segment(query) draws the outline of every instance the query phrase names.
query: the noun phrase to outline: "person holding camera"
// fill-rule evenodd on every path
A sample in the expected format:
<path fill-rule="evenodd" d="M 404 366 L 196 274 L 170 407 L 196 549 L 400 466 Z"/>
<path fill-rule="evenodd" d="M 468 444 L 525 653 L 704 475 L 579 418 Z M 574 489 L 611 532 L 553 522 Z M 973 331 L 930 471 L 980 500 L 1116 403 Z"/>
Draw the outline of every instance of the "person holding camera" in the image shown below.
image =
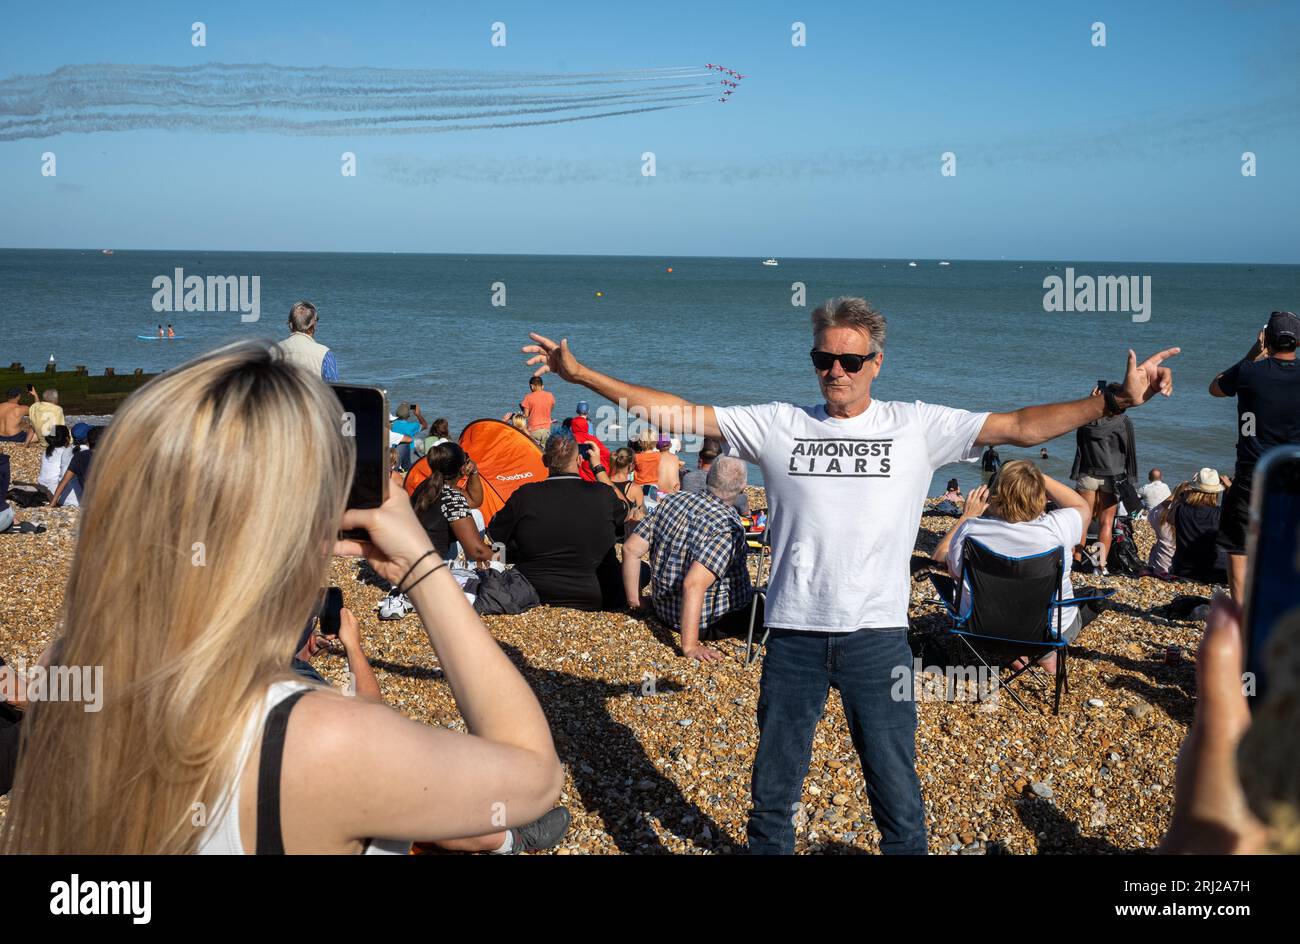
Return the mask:
<path fill-rule="evenodd" d="M 1300 318 L 1293 312 L 1275 311 L 1244 358 L 1215 377 L 1208 390 L 1212 396 L 1237 398 L 1238 432 L 1235 473 L 1222 505 L 1217 545 L 1227 556 L 1229 589 L 1232 597 L 1239 604 L 1243 603 L 1246 571 L 1246 543 L 1253 478 L 1256 464 L 1268 449 L 1279 445 L 1300 443 L 1300 365 L 1296 359 L 1297 339 L 1300 335 Z"/>
<path fill-rule="evenodd" d="M 404 492 L 392 488 L 380 508 L 346 508 L 358 444 L 339 429 L 337 397 L 318 376 L 291 366 L 268 344 L 245 342 L 226 346 L 161 375 L 127 399 L 98 449 L 61 613 L 61 664 L 101 666 L 110 698 L 94 713 L 71 701 L 36 702 L 28 711 L 25 749 L 0 834 L 0 851 L 37 854 L 298 853 L 405 853 L 413 839 L 444 840 L 486 835 L 535 821 L 551 810 L 565 780 L 546 719 L 532 690 L 480 621 L 421 526 Z M 411 598 L 466 722 L 466 734 L 419 723 L 369 699 L 347 698 L 297 677 L 289 666 L 302 629 L 318 600 L 333 554 L 359 556 Z M 341 528 L 365 533 L 364 539 L 337 539 Z M 268 488 L 266 482 L 291 482 L 292 489 Z"/>

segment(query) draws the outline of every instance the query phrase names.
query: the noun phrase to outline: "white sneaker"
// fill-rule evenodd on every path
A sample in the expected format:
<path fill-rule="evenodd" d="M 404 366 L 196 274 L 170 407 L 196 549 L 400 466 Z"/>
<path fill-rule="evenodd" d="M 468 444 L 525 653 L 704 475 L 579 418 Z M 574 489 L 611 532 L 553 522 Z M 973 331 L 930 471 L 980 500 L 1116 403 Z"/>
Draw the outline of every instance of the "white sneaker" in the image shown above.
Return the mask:
<path fill-rule="evenodd" d="M 404 594 L 391 594 L 383 599 L 377 608 L 380 620 L 396 620 L 401 619 L 414 610 L 413 606 Z"/>

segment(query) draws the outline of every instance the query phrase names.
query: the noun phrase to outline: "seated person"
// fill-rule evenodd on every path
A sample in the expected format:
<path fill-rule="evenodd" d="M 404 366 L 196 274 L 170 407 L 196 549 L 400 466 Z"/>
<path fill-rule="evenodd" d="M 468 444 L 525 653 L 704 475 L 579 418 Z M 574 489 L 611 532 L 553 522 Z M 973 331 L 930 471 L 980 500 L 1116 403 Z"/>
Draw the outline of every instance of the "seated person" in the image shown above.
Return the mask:
<path fill-rule="evenodd" d="M 646 513 L 643 488 L 635 483 L 635 455 L 629 447 L 621 447 L 612 454 L 610 474 L 611 483 L 626 507 L 628 513 L 627 522 L 636 522 L 644 519 Z"/>
<path fill-rule="evenodd" d="M 1216 547 L 1221 511 L 1218 498 L 1225 489 L 1225 479 L 1214 469 L 1202 468 L 1167 514 L 1174 532 L 1175 546 L 1169 572 L 1175 576 L 1212 584 L 1227 584 L 1226 555 Z"/>
<path fill-rule="evenodd" d="M 434 446 L 450 440 L 449 422 L 446 418 L 440 417 L 435 419 L 429 427 L 429 435 L 422 440 L 418 440 L 416 450 L 421 456 Z"/>
<path fill-rule="evenodd" d="M 46 439 L 47 445 L 43 455 L 36 483 L 52 496 L 62 480 L 74 455 L 75 448 L 71 444 L 71 436 L 68 427 L 64 425 L 57 425 Z M 75 498 L 67 503 L 75 504 Z"/>
<path fill-rule="evenodd" d="M 946 492 L 940 498 L 941 501 L 950 501 L 956 503 L 962 503 L 965 499 L 961 492 L 957 478 L 948 480 Z"/>
<path fill-rule="evenodd" d="M 492 547 L 481 536 L 465 495 L 453 484 L 472 464 L 458 443 L 445 442 L 435 446 L 420 462 L 428 462 L 429 474 L 412 492 L 412 505 L 434 548 L 442 556 L 447 556 L 453 541 L 459 542 L 467 559 L 483 565 L 492 559 Z"/>
<path fill-rule="evenodd" d="M 608 474 L 597 462 L 593 471 L 605 481 L 585 482 L 579 475 L 579 444 L 564 426 L 549 437 L 542 457 L 549 471 L 548 479 L 519 486 L 488 525 L 492 541 L 506 544 L 507 559 L 530 581 L 543 604 L 593 610 L 621 608 L 623 599 L 621 572 L 614 548 L 623 531 L 628 512 L 621 498 L 609 484 Z"/>
<path fill-rule="evenodd" d="M 65 414 L 59 403 L 59 392 L 52 388 L 46 389 L 42 395 L 38 395 L 34 386 L 29 384 L 28 391 L 35 401 L 29 408 L 29 420 L 37 438 L 42 441 L 53 432 L 54 427 L 65 424 Z"/>
<path fill-rule="evenodd" d="M 1014 460 L 1000 466 L 995 491 L 990 497 L 988 486 L 978 486 L 968 495 L 961 518 L 940 542 L 932 556 L 935 561 L 945 562 L 953 581 L 961 580 L 963 546 L 966 538 L 973 538 L 996 553 L 1015 558 L 1030 556 L 1057 548 L 1063 548 L 1064 563 L 1059 599 L 1072 599 L 1075 595 L 1070 579 L 1072 549 L 1084 539 L 1088 504 L 1073 488 L 1046 475 L 1030 460 Z M 1072 641 L 1083 627 L 1098 614 L 1097 608 L 1071 605 L 1060 614 L 1061 639 Z M 970 588 L 967 582 L 961 589 L 963 616 L 970 611 Z M 1056 670 L 1056 653 L 1050 653 L 1039 661 L 1049 673 Z M 1059 507 L 1050 513 L 1046 510 L 1049 499 Z M 951 599 L 957 599 L 957 588 L 954 582 Z M 1016 668 L 1024 663 L 1017 659 Z"/>
<path fill-rule="evenodd" d="M 721 456 L 711 464 L 706 491 L 701 494 L 682 491 L 663 497 L 656 509 L 623 544 L 623 567 L 627 605 L 634 610 L 641 607 L 639 576 L 641 555 L 650 553 L 652 601 L 657 618 L 680 632 L 682 656 L 707 661 L 723 659 L 721 652 L 701 645 L 700 639 L 717 639 L 727 635 L 744 635 L 748 630 L 753 592 L 746 564 L 747 539 L 733 501 L 746 487 L 746 465 L 739 459 Z M 761 597 L 756 625 L 762 626 Z"/>
<path fill-rule="evenodd" d="M 105 428 L 101 426 L 92 426 L 86 435 L 87 449 L 74 452 L 62 477 L 54 491 L 50 504 L 54 506 L 77 506 L 83 501 L 88 478 L 95 452 L 95 448 Z"/>
<path fill-rule="evenodd" d="M 705 438 L 698 459 L 698 469 L 681 471 L 680 480 L 680 490 L 700 494 L 706 490 L 707 476 L 713 462 L 725 452 L 724 442 L 715 438 Z M 747 497 L 743 490 L 736 496 L 735 507 L 740 516 L 747 517 L 750 513 Z"/>
<path fill-rule="evenodd" d="M 0 442 L 6 442 L 24 444 L 35 441 L 36 436 L 29 419 L 29 407 L 19 401 L 24 392 L 18 387 L 11 387 L 6 392 L 4 402 L 0 402 Z"/>
<path fill-rule="evenodd" d="M 458 475 L 450 480 L 456 482 L 465 499 L 468 506 L 471 510 L 480 508 L 484 499 L 484 486 L 476 463 L 461 450 L 461 454 L 466 456 L 464 463 Z M 403 478 L 403 489 L 413 498 L 416 490 L 428 476 L 431 470 L 429 454 L 417 460 Z M 460 449 L 459 445 L 447 440 L 441 440 L 437 445 L 455 445 Z"/>
<path fill-rule="evenodd" d="M 565 421 L 561 428 L 567 428 L 570 434 L 580 446 L 590 446 L 595 448 L 594 458 L 595 465 L 587 458 L 588 450 L 580 449 L 578 471 L 581 478 L 589 482 L 597 481 L 599 477 L 595 470 L 597 465 L 608 471 L 612 461 L 610 452 L 601 440 L 591 433 L 588 416 L 584 412 Z M 585 409 L 585 403 L 579 403 L 580 408 Z"/>
<path fill-rule="evenodd" d="M 656 483 L 658 494 L 663 495 L 674 493 L 681 489 L 680 476 L 683 464 L 672 451 L 672 439 L 662 433 L 658 438 L 656 443 L 660 458 L 658 465 L 658 478 Z"/>
<path fill-rule="evenodd" d="M 1173 494 L 1163 481 L 1155 480 L 1142 490 L 1144 503 L 1150 503 L 1147 519 L 1155 535 L 1155 540 L 1149 553 L 1146 568 L 1149 573 L 1166 578 L 1169 574 L 1176 544 L 1171 518 L 1168 513 L 1172 505 L 1180 499 L 1186 488 L 1186 483 L 1181 484 Z"/>

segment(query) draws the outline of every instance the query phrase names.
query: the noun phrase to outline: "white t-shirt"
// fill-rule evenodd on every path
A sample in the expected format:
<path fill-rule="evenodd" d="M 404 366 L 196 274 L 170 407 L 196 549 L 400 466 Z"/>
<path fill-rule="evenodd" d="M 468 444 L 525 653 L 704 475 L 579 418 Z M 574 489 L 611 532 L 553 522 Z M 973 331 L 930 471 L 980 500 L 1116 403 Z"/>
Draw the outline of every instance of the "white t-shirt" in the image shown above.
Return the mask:
<path fill-rule="evenodd" d="M 801 407 L 785 403 L 715 408 L 720 430 L 734 454 L 762 468 L 770 509 L 768 526 L 773 556 L 766 607 L 766 625 L 777 628 L 846 633 L 862 628 L 906 627 L 910 596 L 910 564 L 923 504 L 934 470 L 950 462 L 978 458 L 974 443 L 988 415 L 928 404 L 873 400 L 864 414 L 848 419 L 828 418 L 824 405 Z"/>
<path fill-rule="evenodd" d="M 43 486 L 51 492 L 55 492 L 72 459 L 74 452 L 74 448 L 70 446 L 55 448 L 50 456 L 43 450 L 41 456 L 41 465 L 36 483 Z M 73 505 L 77 504 L 74 494 L 69 490 L 66 504 Z"/>
<path fill-rule="evenodd" d="M 1061 599 L 1073 598 L 1074 593 L 1070 578 L 1073 547 L 1079 543 L 1084 525 L 1082 514 L 1076 508 L 1064 508 L 1049 512 L 1032 521 L 1010 523 L 996 518 L 969 519 L 959 524 L 950 543 L 947 558 L 948 572 L 955 577 L 961 574 L 963 542 L 968 538 L 973 538 L 993 551 L 1008 557 L 1025 557 L 1060 547 L 1064 548 L 1064 566 L 1061 583 Z M 1077 607 L 1066 607 L 1061 614 L 1060 626 L 1063 631 L 1070 629 L 1077 617 Z M 968 581 L 963 588 L 963 617 L 970 612 L 970 589 Z"/>

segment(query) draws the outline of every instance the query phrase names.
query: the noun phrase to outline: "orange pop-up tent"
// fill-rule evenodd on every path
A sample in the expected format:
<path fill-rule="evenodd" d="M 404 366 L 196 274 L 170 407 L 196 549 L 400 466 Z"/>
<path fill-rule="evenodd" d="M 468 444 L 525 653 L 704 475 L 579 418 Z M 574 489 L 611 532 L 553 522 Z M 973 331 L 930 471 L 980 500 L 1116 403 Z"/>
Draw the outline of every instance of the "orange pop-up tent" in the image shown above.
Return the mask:
<path fill-rule="evenodd" d="M 545 480 L 548 474 L 539 448 L 531 438 L 508 423 L 494 419 L 480 419 L 468 424 L 460 436 L 459 443 L 478 468 L 484 488 L 484 500 L 480 508 L 486 525 L 516 489 L 525 484 Z"/>
<path fill-rule="evenodd" d="M 459 445 L 477 465 L 484 488 L 484 500 L 479 509 L 486 525 L 517 488 L 523 484 L 545 480 L 549 474 L 542 460 L 541 452 L 532 439 L 506 422 L 493 419 L 482 419 L 471 422 L 460 435 Z M 428 459 L 422 457 L 409 471 L 404 482 L 405 489 L 410 496 L 429 475 Z M 463 490 L 465 482 L 462 478 L 457 484 Z"/>

